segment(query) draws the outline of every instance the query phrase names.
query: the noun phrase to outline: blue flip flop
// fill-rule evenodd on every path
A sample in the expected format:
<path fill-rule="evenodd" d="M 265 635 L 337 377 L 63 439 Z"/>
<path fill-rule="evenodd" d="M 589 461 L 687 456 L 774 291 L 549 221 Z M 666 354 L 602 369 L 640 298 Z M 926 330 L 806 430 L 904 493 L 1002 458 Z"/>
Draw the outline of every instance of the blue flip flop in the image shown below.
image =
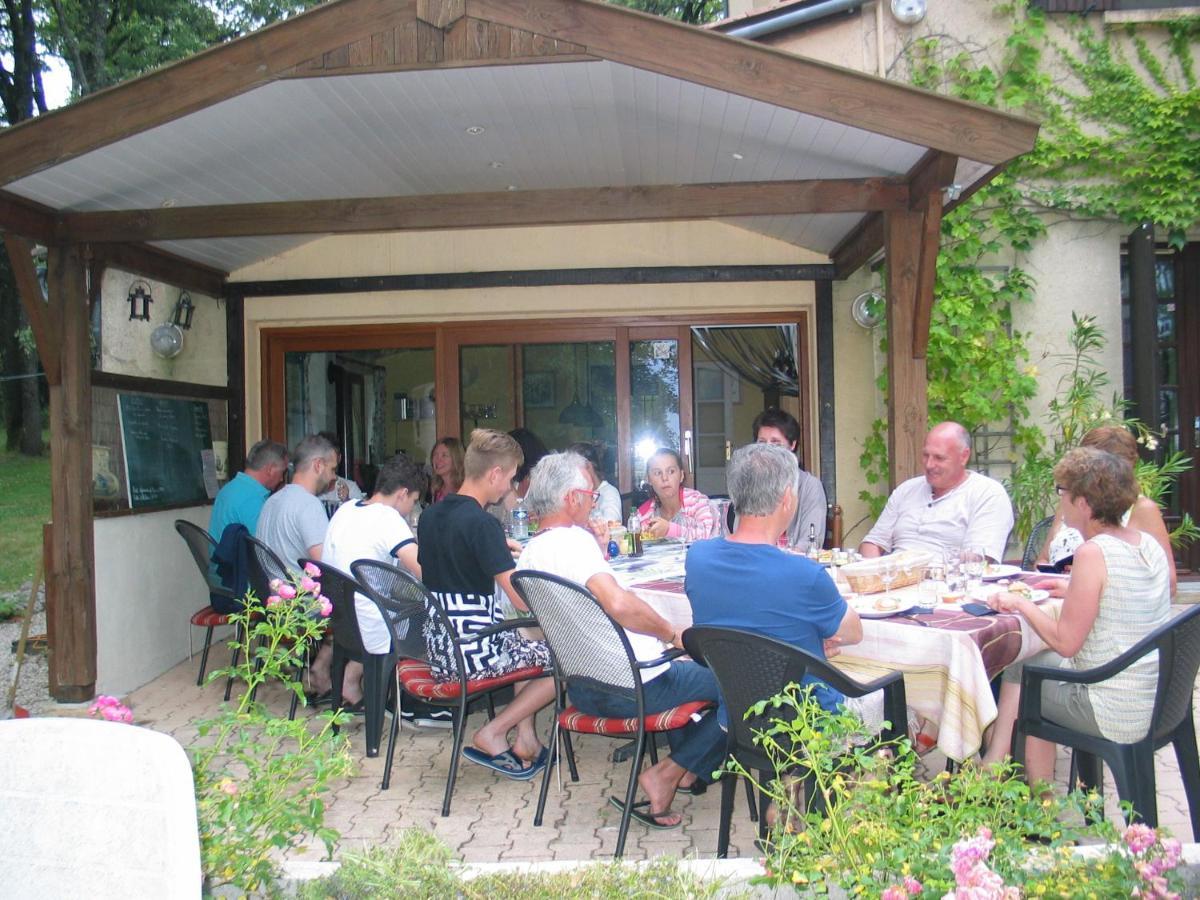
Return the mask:
<path fill-rule="evenodd" d="M 510 749 L 495 755 L 491 756 L 476 748 L 468 746 L 462 750 L 462 755 L 471 762 L 489 769 L 514 780 L 527 780 L 540 770 L 534 763 L 526 767 L 517 755 Z"/>

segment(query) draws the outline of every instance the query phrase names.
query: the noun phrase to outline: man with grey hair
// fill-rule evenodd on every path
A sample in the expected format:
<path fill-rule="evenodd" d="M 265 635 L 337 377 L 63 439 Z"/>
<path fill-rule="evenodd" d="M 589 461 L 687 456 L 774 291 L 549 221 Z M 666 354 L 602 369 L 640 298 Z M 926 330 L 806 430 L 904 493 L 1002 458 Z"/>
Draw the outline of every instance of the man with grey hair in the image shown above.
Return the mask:
<path fill-rule="evenodd" d="M 792 520 L 797 502 L 799 471 L 796 457 L 783 446 L 757 442 L 737 449 L 727 466 L 727 485 L 739 514 L 733 535 L 695 543 L 687 554 L 685 590 L 693 608 L 694 624 L 741 629 L 789 643 L 822 659 L 834 654 L 841 645 L 858 643 L 862 638 L 862 625 L 856 612 L 849 607 L 824 569 L 807 558 L 779 549 L 776 542 Z M 823 708 L 833 711 L 846 700 L 841 693 L 810 675 L 804 681 L 813 685 L 814 695 Z M 719 712 L 723 726 L 727 726 L 724 707 Z"/>
<path fill-rule="evenodd" d="M 1014 519 L 1012 505 L 1006 491 L 998 481 L 965 468 L 971 453 L 969 433 L 960 423 L 947 421 L 934 426 L 927 435 L 922 453 L 924 474 L 903 482 L 891 494 L 883 512 L 860 546 L 859 551 L 866 557 L 875 557 L 898 550 L 925 550 L 940 558 L 945 552 L 965 548 L 979 547 L 992 561 L 1001 562 Z"/>
<path fill-rule="evenodd" d="M 219 543 L 230 524 L 242 524 L 251 535 L 255 534 L 259 516 L 266 500 L 281 484 L 288 465 L 288 453 L 285 445 L 269 440 L 261 440 L 252 446 L 247 456 L 244 470 L 222 487 L 215 498 L 210 518 L 209 532 Z"/>
<path fill-rule="evenodd" d="M 547 572 L 587 587 L 612 619 L 622 626 L 638 661 L 657 660 L 668 646 L 681 647 L 680 632 L 635 594 L 619 585 L 587 524 L 597 498 L 596 485 L 587 461 L 576 453 L 553 453 L 543 457 L 533 469 L 526 499 L 532 515 L 540 519 L 541 531 L 525 546 L 517 568 Z M 667 734 L 672 754 L 640 774 L 639 783 L 649 800 L 648 810 L 634 809 L 632 818 L 652 828 L 678 827 L 682 818 L 670 806 L 679 788 L 698 794 L 703 788 L 692 787 L 698 778 L 711 775 L 723 758 L 724 740 L 712 714 Z M 651 714 L 691 701 L 718 700 L 718 689 L 711 671 L 695 663 L 675 661 L 643 670 L 645 713 Z M 638 714 L 633 693 L 624 694 L 574 682 L 567 687 L 571 702 L 585 714 L 621 718 Z"/>

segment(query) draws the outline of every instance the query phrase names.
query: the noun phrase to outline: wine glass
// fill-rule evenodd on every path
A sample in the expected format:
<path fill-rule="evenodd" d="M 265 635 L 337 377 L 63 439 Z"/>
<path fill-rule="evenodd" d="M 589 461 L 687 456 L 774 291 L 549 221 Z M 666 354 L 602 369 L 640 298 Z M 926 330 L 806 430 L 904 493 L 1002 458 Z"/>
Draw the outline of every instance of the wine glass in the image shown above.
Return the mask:
<path fill-rule="evenodd" d="M 898 560 L 893 556 L 889 555 L 884 557 L 879 572 L 879 577 L 885 588 L 885 592 L 884 599 L 890 599 L 890 594 L 891 586 L 896 579 L 899 571 Z"/>
<path fill-rule="evenodd" d="M 987 558 L 982 548 L 975 546 L 964 548 L 961 555 L 963 568 L 968 581 L 968 593 L 973 593 L 982 583 L 982 577 L 985 569 Z"/>

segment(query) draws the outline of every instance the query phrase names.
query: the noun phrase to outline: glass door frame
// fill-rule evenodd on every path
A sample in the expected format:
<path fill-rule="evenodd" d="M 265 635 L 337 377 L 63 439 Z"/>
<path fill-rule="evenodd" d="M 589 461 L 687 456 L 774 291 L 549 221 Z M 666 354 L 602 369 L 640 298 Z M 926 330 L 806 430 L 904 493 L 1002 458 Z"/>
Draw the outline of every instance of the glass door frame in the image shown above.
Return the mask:
<path fill-rule="evenodd" d="M 463 346 L 537 343 L 614 342 L 619 490 L 624 492 L 632 489 L 630 342 L 653 340 L 677 340 L 680 373 L 679 408 L 681 435 L 694 435 L 691 326 L 795 324 L 800 391 L 799 406 L 804 459 L 813 460 L 817 443 L 811 407 L 810 309 L 716 313 L 698 311 L 657 316 L 482 320 L 450 323 L 428 322 L 405 324 L 340 324 L 324 326 L 270 326 L 260 329 L 260 405 L 263 436 L 286 440 L 285 354 L 291 352 L 434 348 L 437 435 L 459 435 L 461 418 L 460 351 Z M 515 386 L 521 384 L 521 353 L 511 353 Z M 514 390 L 515 422 L 524 422 L 521 392 Z"/>

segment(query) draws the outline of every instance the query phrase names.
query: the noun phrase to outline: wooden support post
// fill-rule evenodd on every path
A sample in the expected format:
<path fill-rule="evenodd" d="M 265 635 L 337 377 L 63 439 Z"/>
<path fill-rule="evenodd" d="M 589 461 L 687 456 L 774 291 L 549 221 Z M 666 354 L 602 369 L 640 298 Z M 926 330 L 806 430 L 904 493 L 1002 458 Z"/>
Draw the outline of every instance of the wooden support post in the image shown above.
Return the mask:
<path fill-rule="evenodd" d="M 97 656 L 92 493 L 91 373 L 88 302 L 83 251 L 79 245 L 48 248 L 49 307 L 60 332 L 60 379 L 50 387 L 50 439 L 52 467 L 50 565 L 46 573 L 47 600 L 54 613 L 48 617 L 51 695 L 61 702 L 81 702 L 94 697 L 97 666 Z"/>
<path fill-rule="evenodd" d="M 1158 333 L 1158 304 L 1156 275 L 1155 230 L 1151 222 L 1140 224 L 1127 238 L 1130 270 L 1130 333 L 1134 378 L 1132 414 L 1152 430 L 1156 430 L 1162 425 L 1159 404 L 1160 381 Z"/>
<path fill-rule="evenodd" d="M 928 420 L 926 363 L 924 358 L 914 356 L 917 321 L 918 289 L 924 216 L 923 211 L 885 212 L 885 247 L 887 274 L 887 330 L 889 482 L 891 488 L 921 471 L 921 454 Z"/>
<path fill-rule="evenodd" d="M 244 307 L 243 295 L 233 290 L 225 290 L 227 356 L 227 382 L 231 395 L 227 406 L 228 444 L 227 472 L 231 478 L 243 469 L 247 450 L 245 443 L 246 428 L 245 415 L 245 333 L 243 313 Z"/>

